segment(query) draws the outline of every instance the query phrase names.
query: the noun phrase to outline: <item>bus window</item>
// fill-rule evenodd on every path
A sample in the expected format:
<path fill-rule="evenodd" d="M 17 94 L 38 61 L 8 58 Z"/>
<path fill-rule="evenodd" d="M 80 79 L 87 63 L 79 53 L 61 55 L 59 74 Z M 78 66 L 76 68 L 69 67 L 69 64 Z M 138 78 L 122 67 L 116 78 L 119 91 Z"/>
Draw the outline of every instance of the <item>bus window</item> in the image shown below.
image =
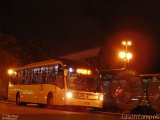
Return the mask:
<path fill-rule="evenodd" d="M 25 70 L 21 69 L 23 70 L 20 70 L 20 71 L 19 84 L 24 84 L 25 82 Z"/>
<path fill-rule="evenodd" d="M 32 83 L 35 84 L 39 83 L 39 80 L 40 68 L 34 68 L 33 72 Z"/>
<path fill-rule="evenodd" d="M 48 70 L 48 67 L 41 67 L 41 74 L 47 74 Z"/>
<path fill-rule="evenodd" d="M 47 83 L 55 83 L 57 72 L 58 72 L 57 65 L 51 65 L 53 66 L 49 66 L 48 69 Z"/>
<path fill-rule="evenodd" d="M 26 77 L 25 83 L 27 84 L 31 84 L 32 83 L 32 79 L 33 69 L 27 69 L 26 71 L 26 75 L 25 79 Z"/>
<path fill-rule="evenodd" d="M 60 88 L 64 88 L 64 71 L 62 65 L 58 64 L 58 73 L 56 81 L 56 85 L 60 87 Z"/>
<path fill-rule="evenodd" d="M 40 79 L 40 83 L 46 83 L 46 79 L 48 71 L 48 67 L 44 66 L 45 67 L 41 67 L 41 72 Z"/>
<path fill-rule="evenodd" d="M 40 71 L 40 68 L 34 68 L 34 75 L 39 75 Z"/>
<path fill-rule="evenodd" d="M 17 73 L 17 77 L 16 78 L 19 85 L 20 82 L 20 77 L 21 79 L 20 70 L 17 70 L 16 73 Z"/>
<path fill-rule="evenodd" d="M 68 73 L 67 80 L 67 85 L 68 89 L 70 89 L 80 91 L 95 92 L 96 90 L 99 91 L 100 87 L 100 77 L 96 71 L 92 71 L 92 74 L 82 74 L 76 73 L 76 72 L 74 69 L 73 71 Z"/>

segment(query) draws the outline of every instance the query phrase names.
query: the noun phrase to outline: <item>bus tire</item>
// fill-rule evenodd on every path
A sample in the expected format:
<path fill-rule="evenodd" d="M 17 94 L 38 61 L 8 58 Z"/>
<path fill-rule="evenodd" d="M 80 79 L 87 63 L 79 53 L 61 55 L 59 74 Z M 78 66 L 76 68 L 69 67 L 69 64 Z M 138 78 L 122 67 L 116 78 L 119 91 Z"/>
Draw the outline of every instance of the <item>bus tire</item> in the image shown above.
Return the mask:
<path fill-rule="evenodd" d="M 17 92 L 16 97 L 16 105 L 20 105 L 23 106 L 27 104 L 25 102 L 21 102 L 20 99 L 20 94 L 21 93 Z"/>
<path fill-rule="evenodd" d="M 47 97 L 47 103 L 46 107 L 48 108 L 52 108 L 53 106 L 53 102 L 54 98 L 53 100 L 53 94 L 51 93 L 49 93 Z"/>
<path fill-rule="evenodd" d="M 20 103 L 20 94 L 19 91 L 16 95 L 16 105 L 20 105 L 21 101 Z"/>

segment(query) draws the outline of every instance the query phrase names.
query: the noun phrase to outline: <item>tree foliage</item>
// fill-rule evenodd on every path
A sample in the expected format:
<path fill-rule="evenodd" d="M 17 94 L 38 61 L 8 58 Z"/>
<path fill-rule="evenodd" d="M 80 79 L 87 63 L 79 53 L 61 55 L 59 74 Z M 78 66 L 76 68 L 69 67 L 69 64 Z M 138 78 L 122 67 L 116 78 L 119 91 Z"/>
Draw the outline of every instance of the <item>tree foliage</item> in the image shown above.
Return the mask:
<path fill-rule="evenodd" d="M 22 64 L 20 56 L 20 54 L 23 50 L 22 48 L 13 35 L 1 34 L 0 35 L 0 81 L 4 88 L 5 87 L 6 87 L 8 83 L 7 74 L 7 69 L 11 67 L 15 67 L 21 64 Z"/>

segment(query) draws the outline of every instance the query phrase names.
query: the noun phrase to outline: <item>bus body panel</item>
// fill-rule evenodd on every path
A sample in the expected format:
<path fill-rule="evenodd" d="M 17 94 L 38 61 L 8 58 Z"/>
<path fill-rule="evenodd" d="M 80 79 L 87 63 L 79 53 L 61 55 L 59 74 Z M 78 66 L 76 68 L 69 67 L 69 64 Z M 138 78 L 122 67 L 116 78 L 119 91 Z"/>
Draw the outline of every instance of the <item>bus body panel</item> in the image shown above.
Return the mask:
<path fill-rule="evenodd" d="M 20 97 L 20 102 L 33 103 L 43 104 L 47 104 L 48 95 L 52 94 L 53 96 L 53 105 L 67 105 L 82 106 L 86 106 L 102 108 L 102 102 L 103 102 L 102 98 L 103 94 L 101 90 L 96 89 L 98 88 L 100 89 L 99 84 L 99 76 L 98 72 L 91 67 L 91 66 L 78 61 L 71 61 L 72 64 L 70 64 L 70 60 L 65 61 L 64 62 L 60 60 L 48 60 L 50 61 L 39 62 L 30 64 L 22 67 L 16 68 L 14 72 L 13 71 L 13 76 L 10 77 L 10 82 L 8 88 L 8 100 L 11 101 L 16 101 L 16 97 L 19 93 Z M 68 98 L 66 94 L 69 92 L 72 92 L 70 93 L 74 95 L 73 96 L 72 98 Z M 84 97 L 80 95 L 85 95 L 85 97 Z M 94 92 L 97 91 L 98 93 Z"/>

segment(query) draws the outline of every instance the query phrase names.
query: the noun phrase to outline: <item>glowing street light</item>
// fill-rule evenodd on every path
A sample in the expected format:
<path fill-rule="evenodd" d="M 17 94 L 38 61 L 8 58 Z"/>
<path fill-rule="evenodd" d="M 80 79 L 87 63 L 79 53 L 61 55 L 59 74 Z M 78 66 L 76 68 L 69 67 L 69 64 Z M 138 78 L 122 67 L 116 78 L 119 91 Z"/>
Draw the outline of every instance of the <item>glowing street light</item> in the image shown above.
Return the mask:
<path fill-rule="evenodd" d="M 130 54 L 128 51 L 128 46 L 131 46 L 132 44 L 132 42 L 130 41 L 122 41 L 122 45 L 126 46 L 125 47 L 125 52 L 123 51 L 119 52 L 119 57 L 124 60 L 125 65 L 123 66 L 127 67 L 129 63 L 129 60 L 132 59 L 133 56 L 131 52 Z"/>
<path fill-rule="evenodd" d="M 12 75 L 14 72 L 14 70 L 12 69 L 10 69 L 6 72 L 10 75 Z"/>
<path fill-rule="evenodd" d="M 120 53 L 119 51 L 119 56 L 120 58 L 125 60 L 126 61 L 127 60 L 128 62 L 131 58 L 132 59 L 133 56 L 132 53 L 127 52 L 129 53 L 127 53 L 123 51 L 121 51 Z"/>
<path fill-rule="evenodd" d="M 128 53 L 127 52 L 126 57 L 129 62 L 130 58 L 131 60 L 133 56 L 132 53 Z"/>
<path fill-rule="evenodd" d="M 123 41 L 122 44 L 123 45 L 127 46 L 125 45 L 130 46 L 132 45 L 132 42 L 130 41 Z"/>
<path fill-rule="evenodd" d="M 130 41 L 122 41 L 122 46 L 123 44 L 126 48 L 126 54 L 128 51 L 128 46 L 131 46 L 132 44 L 132 42 Z"/>
<path fill-rule="evenodd" d="M 123 51 L 119 52 L 119 57 L 122 59 L 124 59 L 126 55 L 127 54 Z"/>

